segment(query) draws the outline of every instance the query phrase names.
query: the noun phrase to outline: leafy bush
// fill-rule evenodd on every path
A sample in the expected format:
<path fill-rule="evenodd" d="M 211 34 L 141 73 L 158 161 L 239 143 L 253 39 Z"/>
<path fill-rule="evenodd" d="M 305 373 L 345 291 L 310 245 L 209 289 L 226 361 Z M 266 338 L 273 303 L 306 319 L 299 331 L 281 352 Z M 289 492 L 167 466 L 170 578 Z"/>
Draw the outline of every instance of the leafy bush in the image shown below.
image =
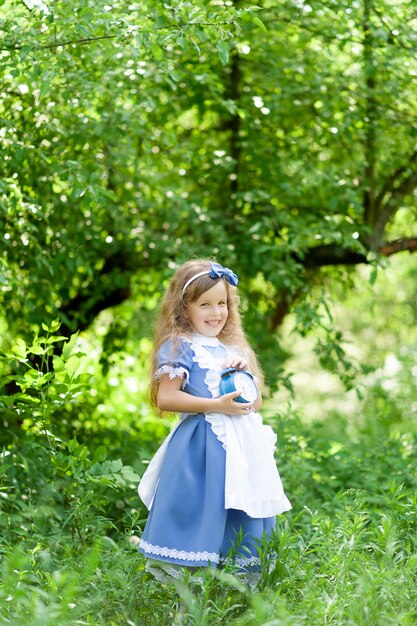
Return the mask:
<path fill-rule="evenodd" d="M 275 426 L 280 433 L 279 466 L 294 509 L 278 519 L 277 530 L 265 554 L 276 553 L 277 559 L 272 571 L 265 571 L 257 588 L 250 590 L 231 567 L 219 571 L 205 571 L 199 579 L 190 578 L 176 587 L 159 583 L 144 571 L 144 558 L 136 552 L 134 539 L 141 531 L 145 516 L 136 497 L 127 495 L 134 476 L 122 464 L 104 458 L 101 448 L 88 454 L 87 445 L 72 440 L 52 456 L 46 443 L 36 443 L 32 433 L 19 450 L 2 456 L 6 508 L 2 509 L 3 543 L 3 581 L 0 616 L 5 623 L 57 624 L 172 624 L 175 618 L 176 592 L 180 593 L 193 625 L 315 625 L 323 622 L 354 625 L 413 624 L 416 599 L 415 578 L 417 572 L 415 522 L 417 475 L 411 460 L 415 455 L 417 440 L 410 435 L 368 432 L 353 441 L 346 433 L 346 424 L 342 415 L 335 415 L 328 429 L 319 423 L 307 426 L 294 416 L 281 415 Z M 130 506 L 118 508 L 117 500 L 127 496 Z"/>
<path fill-rule="evenodd" d="M 335 410 L 323 420 L 307 424 L 290 409 L 286 412 L 263 411 L 279 435 L 278 464 L 294 510 L 280 517 L 271 543 L 259 547 L 263 562 L 271 564 L 271 555 L 277 555 L 272 567 L 265 567 L 257 587 L 251 589 L 232 566 L 187 577 L 175 585 L 159 584 L 145 570 L 145 560 L 135 549 L 147 515 L 135 492 L 140 473 L 170 424 L 149 415 L 126 424 L 124 411 L 104 430 L 101 418 L 89 425 L 81 419 L 75 424 L 69 418 L 79 411 L 92 411 L 89 395 L 97 382 L 88 371 L 88 361 L 76 337 L 61 345 L 57 327 L 44 327 L 44 335 L 28 343 L 19 342 L 4 353 L 5 384 L 16 383 L 16 393 L 1 396 L 4 425 L 0 470 L 2 546 L 1 553 L 0 623 L 44 625 L 70 624 L 167 626 L 180 619 L 175 605 L 179 594 L 191 624 L 205 625 L 314 626 L 319 623 L 377 626 L 415 623 L 417 561 L 415 527 L 417 476 L 414 464 L 417 442 L 415 433 L 403 430 L 404 419 L 387 420 L 397 393 L 403 394 L 402 417 L 412 399 L 407 365 L 397 368 L 396 379 L 404 382 L 389 389 L 377 372 L 363 399 L 363 417 L 352 425 L 344 414 Z M 117 406 L 118 394 L 109 399 L 109 407 Z M 378 395 L 390 404 L 372 401 Z M 64 414 L 67 424 L 60 421 Z"/>
<path fill-rule="evenodd" d="M 19 390 L 14 394 L 1 396 L 5 429 L 3 435 L 3 450 L 1 456 L 1 490 L 3 504 L 0 516 L 5 532 L 2 539 L 11 543 L 30 538 L 32 534 L 59 538 L 66 530 L 73 541 L 84 543 L 100 531 L 112 529 L 116 518 L 120 518 L 120 509 L 126 510 L 140 476 L 120 459 L 111 457 L 111 450 L 102 445 L 95 449 L 73 438 L 65 440 L 56 434 L 56 424 L 64 407 L 79 405 L 89 388 L 90 375 L 82 371 L 81 365 L 84 356 L 76 347 L 76 335 L 63 345 L 60 355 L 54 354 L 54 348 L 63 338 L 52 334 L 59 329 L 59 322 L 54 322 L 43 337 L 36 336 L 29 347 L 20 339 L 4 357 L 4 363 L 17 373 L 7 375 L 7 382 L 13 381 Z M 13 427 L 9 428 L 9 421 L 14 425 L 21 424 L 21 431 L 17 434 Z"/>

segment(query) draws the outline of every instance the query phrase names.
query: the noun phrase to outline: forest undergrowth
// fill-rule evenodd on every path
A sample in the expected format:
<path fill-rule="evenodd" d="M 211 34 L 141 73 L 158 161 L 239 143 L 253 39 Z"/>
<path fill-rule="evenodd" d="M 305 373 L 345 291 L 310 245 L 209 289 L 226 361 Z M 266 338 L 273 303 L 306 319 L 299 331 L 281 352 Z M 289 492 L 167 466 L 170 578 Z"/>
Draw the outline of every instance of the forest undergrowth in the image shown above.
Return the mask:
<path fill-rule="evenodd" d="M 261 556 L 278 555 L 271 571 L 264 570 L 258 586 L 250 589 L 231 568 L 205 571 L 200 579 L 183 581 L 178 589 L 155 581 L 145 570 L 145 561 L 135 548 L 147 515 L 136 494 L 136 477 L 144 466 L 137 452 L 140 433 L 108 432 L 108 445 L 95 447 L 94 435 L 84 442 L 72 440 L 67 444 L 56 435 L 30 432 L 4 447 L 0 459 L 2 511 L 0 623 L 21 626 L 109 625 L 162 626 L 176 623 L 177 590 L 186 604 L 190 624 L 205 626 L 225 624 L 275 626 L 333 624 L 360 626 L 417 624 L 417 584 L 416 513 L 417 498 L 416 437 L 378 423 L 378 415 L 368 415 L 354 438 L 343 415 L 335 413 L 324 421 L 307 424 L 292 414 L 265 414 L 279 435 L 278 463 L 287 492 L 293 504 L 292 511 L 278 518 L 276 533 L 267 549 L 260 548 Z"/>

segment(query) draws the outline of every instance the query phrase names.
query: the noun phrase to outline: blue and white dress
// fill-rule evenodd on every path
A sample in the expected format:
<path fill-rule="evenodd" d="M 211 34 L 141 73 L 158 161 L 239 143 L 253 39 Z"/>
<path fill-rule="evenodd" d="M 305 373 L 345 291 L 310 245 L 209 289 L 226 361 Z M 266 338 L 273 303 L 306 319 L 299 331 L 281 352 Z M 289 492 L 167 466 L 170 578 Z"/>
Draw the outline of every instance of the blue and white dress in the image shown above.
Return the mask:
<path fill-rule="evenodd" d="M 236 561 L 241 567 L 259 565 L 257 541 L 270 533 L 275 525 L 275 515 L 289 510 L 291 505 L 284 493 L 274 458 L 276 436 L 270 427 L 263 424 L 258 411 L 247 415 L 233 416 L 216 413 L 183 414 L 150 463 L 139 485 L 139 495 L 150 511 L 138 550 L 151 559 L 183 566 L 217 566 L 236 543 L 236 535 L 241 531 L 242 540 L 238 547 Z M 222 365 L 227 357 L 239 354 L 239 350 L 224 346 L 218 339 L 201 335 L 180 338 L 177 348 L 170 339 L 161 348 L 158 358 L 157 378 L 167 373 L 170 378 L 180 377 L 184 379 L 182 389 L 189 394 L 201 397 L 218 397 Z"/>

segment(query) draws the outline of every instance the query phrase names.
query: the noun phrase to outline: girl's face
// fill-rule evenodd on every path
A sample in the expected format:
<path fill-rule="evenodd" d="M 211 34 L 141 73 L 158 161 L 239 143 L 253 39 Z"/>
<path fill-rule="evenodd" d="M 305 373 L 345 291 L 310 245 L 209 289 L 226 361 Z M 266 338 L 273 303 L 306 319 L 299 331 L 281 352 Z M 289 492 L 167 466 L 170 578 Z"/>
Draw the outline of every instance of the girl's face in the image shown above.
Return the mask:
<path fill-rule="evenodd" d="M 189 318 L 194 330 L 198 333 L 210 337 L 215 337 L 220 333 L 224 326 L 228 317 L 227 296 L 226 286 L 223 280 L 220 280 L 211 288 L 205 292 L 195 301 L 188 305 Z"/>

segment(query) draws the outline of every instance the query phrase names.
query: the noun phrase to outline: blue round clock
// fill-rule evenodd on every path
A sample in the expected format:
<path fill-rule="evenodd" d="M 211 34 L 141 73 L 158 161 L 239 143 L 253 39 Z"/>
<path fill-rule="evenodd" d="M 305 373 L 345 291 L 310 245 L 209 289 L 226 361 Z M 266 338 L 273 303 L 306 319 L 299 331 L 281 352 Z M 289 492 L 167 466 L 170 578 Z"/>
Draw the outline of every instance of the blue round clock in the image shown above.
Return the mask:
<path fill-rule="evenodd" d="M 245 370 L 240 370 L 233 368 L 227 368 L 221 373 L 220 390 L 220 395 L 224 395 L 238 390 L 241 394 L 233 400 L 241 403 L 254 402 L 258 395 L 258 390 L 252 374 Z"/>

